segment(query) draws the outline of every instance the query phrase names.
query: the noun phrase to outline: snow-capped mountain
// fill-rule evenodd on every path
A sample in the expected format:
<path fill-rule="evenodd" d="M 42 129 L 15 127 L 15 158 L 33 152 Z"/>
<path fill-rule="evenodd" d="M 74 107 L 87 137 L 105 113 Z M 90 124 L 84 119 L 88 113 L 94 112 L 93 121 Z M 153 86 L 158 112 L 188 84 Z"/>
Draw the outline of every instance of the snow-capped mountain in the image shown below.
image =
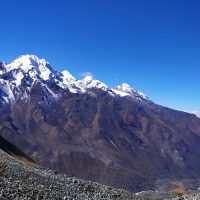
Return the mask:
<path fill-rule="evenodd" d="M 148 99 L 148 97 L 146 95 L 139 91 L 135 90 L 129 85 L 127 83 L 123 83 L 123 84 L 117 86 L 116 88 L 112 89 L 112 90 L 115 94 L 119 94 L 118 95 L 123 97 L 124 96 L 129 96 L 134 97 L 139 99 L 143 98 L 144 99 Z"/>
<path fill-rule="evenodd" d="M 98 80 L 96 80 L 90 75 L 86 75 L 82 80 L 78 80 L 73 76 L 66 70 L 62 72 L 58 72 L 51 67 L 49 63 L 45 60 L 41 59 L 34 55 L 23 55 L 18 58 L 9 64 L 1 63 L 0 68 L 0 86 L 5 94 L 4 98 L 7 103 L 10 99 L 14 99 L 14 98 L 20 90 L 20 87 L 25 84 L 29 89 L 36 81 L 41 81 L 45 83 L 50 83 L 48 82 L 54 83 L 64 89 L 69 89 L 73 93 L 85 93 L 89 89 L 99 89 L 107 92 L 113 96 L 121 96 L 119 97 L 129 96 L 133 98 L 144 99 L 148 98 L 142 93 L 133 89 L 127 84 L 123 84 L 114 88 L 110 88 L 104 83 Z M 16 90 L 13 92 L 11 91 Z"/>
<path fill-rule="evenodd" d="M 134 191 L 148 190 L 157 187 L 157 183 L 172 177 L 174 181 L 179 180 L 187 174 L 188 179 L 200 178 L 200 120 L 196 115 L 178 111 L 155 104 L 142 93 L 134 89 L 129 85 L 125 83 L 113 88 L 87 74 L 86 76 L 79 80 L 72 75 L 66 70 L 59 72 L 53 69 L 48 62 L 33 55 L 25 55 L 18 58 L 9 64 L 0 61 L 0 136 L 15 145 L 31 158 L 43 166 L 75 176 Z"/>

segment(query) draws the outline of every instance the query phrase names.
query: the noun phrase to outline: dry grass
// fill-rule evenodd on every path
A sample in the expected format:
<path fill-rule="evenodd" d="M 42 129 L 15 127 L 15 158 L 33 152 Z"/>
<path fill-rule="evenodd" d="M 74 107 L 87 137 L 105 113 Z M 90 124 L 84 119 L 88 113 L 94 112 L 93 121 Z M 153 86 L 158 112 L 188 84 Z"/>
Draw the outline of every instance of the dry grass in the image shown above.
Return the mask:
<path fill-rule="evenodd" d="M 5 156 L 1 155 L 0 156 L 0 160 L 5 160 Z"/>
<path fill-rule="evenodd" d="M 171 190 L 168 192 L 179 196 L 181 196 L 187 194 L 189 194 L 189 192 L 183 188 L 175 188 Z"/>
<path fill-rule="evenodd" d="M 31 161 L 30 161 L 23 157 L 17 156 L 18 159 L 22 161 L 31 166 L 36 168 L 40 166 L 36 163 Z"/>

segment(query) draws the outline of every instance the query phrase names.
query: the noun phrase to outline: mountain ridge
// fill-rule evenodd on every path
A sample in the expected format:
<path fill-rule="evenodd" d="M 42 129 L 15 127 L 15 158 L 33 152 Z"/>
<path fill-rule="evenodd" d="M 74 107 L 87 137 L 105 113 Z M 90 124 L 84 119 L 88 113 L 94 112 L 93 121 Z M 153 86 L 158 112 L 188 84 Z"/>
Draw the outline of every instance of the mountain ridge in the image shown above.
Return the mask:
<path fill-rule="evenodd" d="M 23 55 L 19 57 L 9 64 L 6 64 L 2 62 L 0 70 L 0 78 L 6 79 L 6 76 L 11 76 L 11 79 L 16 79 L 12 82 L 18 86 L 21 84 L 21 81 L 25 76 L 37 81 L 38 77 L 42 80 L 47 81 L 52 81 L 56 83 L 63 88 L 68 88 L 71 92 L 75 93 L 80 92 L 84 92 L 88 89 L 92 88 L 96 88 L 101 89 L 107 91 L 110 95 L 129 96 L 140 98 L 148 98 L 144 94 L 132 88 L 127 84 L 123 83 L 122 85 L 117 86 L 114 88 L 109 87 L 104 83 L 98 80 L 93 79 L 92 75 L 87 75 L 83 77 L 83 79 L 78 80 L 66 70 L 62 72 L 58 72 L 52 68 L 46 60 L 40 59 L 36 56 L 27 54 L 28 55 Z"/>
<path fill-rule="evenodd" d="M 200 119 L 193 114 L 174 110 L 156 104 L 126 84 L 119 87 L 114 91 L 99 81 L 87 75 L 85 80 L 78 80 L 65 70 L 64 74 L 53 70 L 45 60 L 40 61 L 36 59 L 36 71 L 32 65 L 33 60 L 22 63 L 18 61 L 12 66 L 8 66 L 9 70 L 6 70 L 6 64 L 2 63 L 0 67 L 0 124 L 1 128 L 0 135 L 23 151 L 27 155 L 43 166 L 57 171 L 66 172 L 71 175 L 132 191 L 138 191 L 158 188 L 161 180 L 176 180 L 193 189 L 195 184 L 182 183 L 182 179 L 200 179 L 200 150 L 198 146 L 200 142 Z M 67 81 L 63 83 L 63 75 Z M 121 92 L 117 95 L 116 91 Z M 42 63 L 40 67 L 38 63 Z"/>
<path fill-rule="evenodd" d="M 104 83 L 98 80 L 94 79 L 91 74 L 85 74 L 82 79 L 77 79 L 68 71 L 66 69 L 60 72 L 52 68 L 48 61 L 42 58 L 40 58 L 35 55 L 27 54 L 20 56 L 10 63 L 8 65 L 5 61 L 0 61 L 0 80 L 5 78 L 4 75 L 11 71 L 14 73 L 22 66 L 26 66 L 24 71 L 29 73 L 32 78 L 37 80 L 37 75 L 42 73 L 41 80 L 48 81 L 52 81 L 51 73 L 52 73 L 56 83 L 61 87 L 65 89 L 67 88 L 71 92 L 75 93 L 79 92 L 84 93 L 87 89 L 94 88 L 101 89 L 108 92 L 111 96 L 118 96 L 122 97 L 129 96 L 140 99 L 145 99 L 151 101 L 147 95 L 140 91 L 133 88 L 127 83 L 122 83 L 114 87 L 109 87 Z M 19 72 L 16 77 L 16 81 L 15 82 L 18 87 L 21 83 L 21 79 L 25 77 Z M 177 110 L 179 111 L 194 114 L 198 117 L 200 116 L 197 113 L 184 110 Z M 43 67 L 42 72 L 38 69 L 41 64 Z M 36 73 L 31 71 L 36 68 Z M 32 67 L 28 70 L 27 66 Z M 47 65 L 47 73 L 45 69 Z M 64 79 L 60 82 L 58 81 Z M 178 109 L 173 109 L 176 110 Z"/>

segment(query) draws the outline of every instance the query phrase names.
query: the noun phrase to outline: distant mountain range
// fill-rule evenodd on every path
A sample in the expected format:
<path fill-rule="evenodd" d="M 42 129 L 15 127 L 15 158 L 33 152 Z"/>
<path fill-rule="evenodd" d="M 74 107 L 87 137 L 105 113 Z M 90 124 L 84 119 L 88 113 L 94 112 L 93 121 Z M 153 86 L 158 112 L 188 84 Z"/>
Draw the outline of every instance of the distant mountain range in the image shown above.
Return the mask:
<path fill-rule="evenodd" d="M 59 72 L 55 70 L 44 60 L 32 55 L 24 55 L 10 63 L 0 62 L 0 136 L 13 144 L 33 160 L 45 167 L 67 173 L 71 175 L 132 191 L 138 191 L 158 188 L 164 180 L 175 180 L 184 185 L 189 180 L 200 180 L 200 120 L 196 115 L 171 109 L 155 104 L 147 96 L 131 87 L 125 83 L 119 86 L 112 88 L 88 75 L 79 81 L 67 71 Z M 194 188 L 194 183 L 188 185 Z"/>

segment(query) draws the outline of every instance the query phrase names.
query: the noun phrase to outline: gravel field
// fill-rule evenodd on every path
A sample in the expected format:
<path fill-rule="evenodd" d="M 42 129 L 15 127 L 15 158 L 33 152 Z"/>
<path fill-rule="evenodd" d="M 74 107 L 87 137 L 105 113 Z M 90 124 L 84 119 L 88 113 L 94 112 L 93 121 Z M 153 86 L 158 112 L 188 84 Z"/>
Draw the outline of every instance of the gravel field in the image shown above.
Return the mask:
<path fill-rule="evenodd" d="M 132 194 L 126 191 L 116 189 L 93 182 L 83 180 L 58 173 L 39 167 L 33 163 L 28 162 L 28 163 L 17 159 L 0 150 L 0 199 L 3 200 L 70 200 L 136 200 L 200 200 L 200 194 L 193 194 L 186 196 L 180 197 L 176 197 L 172 195 L 168 194 L 163 194 L 151 191 L 136 194 Z"/>

